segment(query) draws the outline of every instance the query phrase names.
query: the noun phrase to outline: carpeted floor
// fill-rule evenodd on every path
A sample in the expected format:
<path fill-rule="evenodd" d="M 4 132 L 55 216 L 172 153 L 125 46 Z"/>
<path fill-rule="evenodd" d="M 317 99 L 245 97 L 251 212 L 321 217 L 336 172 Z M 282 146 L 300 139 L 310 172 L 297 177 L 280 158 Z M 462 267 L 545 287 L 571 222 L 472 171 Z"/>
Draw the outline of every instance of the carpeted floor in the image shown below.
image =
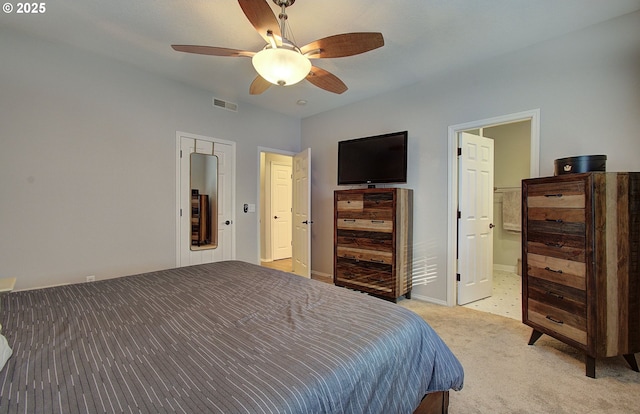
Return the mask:
<path fill-rule="evenodd" d="M 631 371 L 622 357 L 599 359 L 596 364 L 596 379 L 585 377 L 584 356 L 573 348 L 545 335 L 532 346 L 527 345 L 531 332 L 530 328 L 516 320 L 458 306 L 451 308 L 413 300 L 401 300 L 399 304 L 421 315 L 442 337 L 459 359 L 465 370 L 465 384 L 463 390 L 450 393 L 450 410 L 451 414 L 490 413 L 609 413 L 640 413 L 640 373 Z M 640 360 L 640 353 L 635 356 Z"/>

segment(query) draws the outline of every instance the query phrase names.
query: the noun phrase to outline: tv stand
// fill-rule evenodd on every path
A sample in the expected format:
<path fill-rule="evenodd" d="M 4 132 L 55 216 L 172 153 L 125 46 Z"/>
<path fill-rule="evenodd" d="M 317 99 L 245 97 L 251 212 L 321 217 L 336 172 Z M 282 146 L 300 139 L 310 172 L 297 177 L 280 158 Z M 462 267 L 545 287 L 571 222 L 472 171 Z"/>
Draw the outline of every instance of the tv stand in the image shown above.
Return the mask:
<path fill-rule="evenodd" d="M 359 290 L 394 302 L 400 297 L 410 298 L 412 286 L 412 190 L 401 188 L 369 188 L 334 191 L 335 220 L 334 235 L 334 285 Z"/>

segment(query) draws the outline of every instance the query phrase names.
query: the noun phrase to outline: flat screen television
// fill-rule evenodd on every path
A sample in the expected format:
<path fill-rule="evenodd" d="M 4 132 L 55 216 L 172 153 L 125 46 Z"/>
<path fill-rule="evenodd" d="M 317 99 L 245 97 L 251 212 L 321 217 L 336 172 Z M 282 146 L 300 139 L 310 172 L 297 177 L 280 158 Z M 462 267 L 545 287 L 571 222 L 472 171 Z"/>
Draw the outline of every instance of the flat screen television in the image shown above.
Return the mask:
<path fill-rule="evenodd" d="M 407 141 L 408 135 L 407 131 L 386 134 L 342 141 L 338 142 L 338 185 L 392 183 L 407 183 Z"/>

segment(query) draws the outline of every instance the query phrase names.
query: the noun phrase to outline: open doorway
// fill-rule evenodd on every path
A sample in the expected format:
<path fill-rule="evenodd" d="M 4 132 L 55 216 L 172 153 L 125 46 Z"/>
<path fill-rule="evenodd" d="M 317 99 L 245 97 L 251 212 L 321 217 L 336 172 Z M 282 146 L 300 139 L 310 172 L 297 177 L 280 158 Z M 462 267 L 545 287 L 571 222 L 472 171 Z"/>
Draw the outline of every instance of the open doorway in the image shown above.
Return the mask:
<path fill-rule="evenodd" d="M 259 166 L 258 183 L 259 217 L 257 230 L 259 247 L 259 262 L 273 267 L 275 262 L 287 267 L 278 270 L 290 271 L 302 277 L 311 278 L 311 226 L 313 222 L 311 214 L 311 149 L 307 148 L 298 153 L 292 153 L 258 147 L 258 162 Z M 277 224 L 281 212 L 285 213 L 288 208 L 290 213 L 290 220 L 287 226 Z M 291 253 L 284 254 L 280 251 L 280 260 L 272 260 L 278 257 L 278 245 L 284 246 L 288 244 L 291 248 Z M 277 165 L 288 165 L 289 158 L 291 162 L 291 178 L 286 180 L 286 173 L 281 174 L 282 171 L 290 171 L 285 167 L 275 167 Z M 282 181 L 291 190 L 277 189 L 273 182 Z M 288 259 L 281 256 L 289 256 L 293 269 L 289 270 Z M 281 239 L 274 238 L 277 227 L 281 227 L 278 235 Z"/>
<path fill-rule="evenodd" d="M 259 231 L 260 261 L 261 265 L 289 272 L 293 271 L 292 252 L 292 211 L 293 189 L 292 173 L 293 163 L 293 153 L 266 151 L 260 151 L 260 174 L 259 219 L 260 227 Z"/>
<path fill-rule="evenodd" d="M 458 229 L 459 182 L 458 136 L 464 131 L 492 139 L 495 147 L 495 178 L 493 186 L 486 189 L 490 194 L 484 195 L 486 200 L 490 200 L 493 208 L 491 227 L 493 236 L 492 249 L 496 253 L 492 262 L 493 267 L 499 274 L 502 283 L 504 274 L 518 275 L 518 259 L 520 255 L 520 235 L 517 229 L 503 223 L 503 205 L 505 197 L 514 198 L 512 191 L 519 189 L 521 179 L 538 176 L 539 160 L 539 109 L 449 127 L 450 178 L 449 183 L 449 235 L 447 285 L 448 289 L 447 302 L 451 307 L 458 304 L 458 294 L 461 287 L 458 281 L 458 274 L 461 268 L 471 269 L 459 260 L 469 260 L 469 256 L 458 257 L 459 238 Z M 503 315 L 518 318 L 521 309 L 510 309 L 511 315 Z M 480 263 L 482 258 L 470 258 Z M 515 290 L 519 300 L 520 296 L 519 288 Z"/>
<path fill-rule="evenodd" d="M 519 320 L 521 316 L 521 223 L 520 217 L 521 203 L 521 180 L 530 176 L 530 161 L 531 119 L 503 124 L 472 130 L 471 133 L 490 139 L 493 143 L 494 152 L 492 204 L 491 255 L 491 262 L 489 267 L 491 287 L 487 297 L 464 304 L 468 308 L 484 311 Z"/>

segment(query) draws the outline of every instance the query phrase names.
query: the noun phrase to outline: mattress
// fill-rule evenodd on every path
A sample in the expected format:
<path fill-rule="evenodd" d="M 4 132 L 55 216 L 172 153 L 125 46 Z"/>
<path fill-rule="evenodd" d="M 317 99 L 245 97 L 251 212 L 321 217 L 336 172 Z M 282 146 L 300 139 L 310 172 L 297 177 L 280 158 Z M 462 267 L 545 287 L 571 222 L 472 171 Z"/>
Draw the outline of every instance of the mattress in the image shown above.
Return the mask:
<path fill-rule="evenodd" d="M 454 355 L 425 321 L 404 307 L 360 293 L 290 274 L 238 261 L 230 261 L 158 271 L 102 281 L 11 293 L 1 303 L 0 322 L 13 354 L 0 374 L 0 413 L 174 412 L 200 413 L 412 413 L 423 396 L 429 392 L 461 389 L 464 371 Z"/>

